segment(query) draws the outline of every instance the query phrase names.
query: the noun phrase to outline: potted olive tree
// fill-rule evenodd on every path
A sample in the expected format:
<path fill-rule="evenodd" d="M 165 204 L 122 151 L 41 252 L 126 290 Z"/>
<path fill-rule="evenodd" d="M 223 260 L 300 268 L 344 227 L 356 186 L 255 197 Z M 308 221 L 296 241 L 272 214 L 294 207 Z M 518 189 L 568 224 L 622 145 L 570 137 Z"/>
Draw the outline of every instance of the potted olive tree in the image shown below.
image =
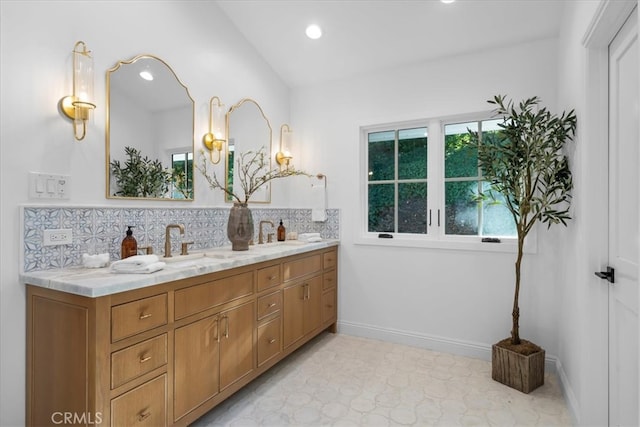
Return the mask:
<path fill-rule="evenodd" d="M 511 336 L 492 346 L 492 379 L 527 393 L 544 384 L 544 349 L 519 337 L 519 299 L 521 280 L 521 266 L 525 240 L 538 221 L 550 227 L 554 224 L 566 225 L 569 218 L 569 206 L 571 199 L 572 177 L 567 158 L 563 151 L 565 142 L 572 140 L 575 134 L 577 120 L 573 110 L 558 117 L 539 105 L 541 100 L 537 97 L 529 98 L 517 104 L 499 94 L 487 102 L 495 105 L 495 114 L 503 119 L 497 132 L 479 133 L 471 131 L 471 144 L 477 148 L 478 161 L 484 178 L 490 185 L 490 190 L 480 196 L 484 198 L 495 198 L 494 191 L 501 195 L 515 222 L 517 233 L 517 256 L 515 264 L 515 289 L 513 303 Z"/>

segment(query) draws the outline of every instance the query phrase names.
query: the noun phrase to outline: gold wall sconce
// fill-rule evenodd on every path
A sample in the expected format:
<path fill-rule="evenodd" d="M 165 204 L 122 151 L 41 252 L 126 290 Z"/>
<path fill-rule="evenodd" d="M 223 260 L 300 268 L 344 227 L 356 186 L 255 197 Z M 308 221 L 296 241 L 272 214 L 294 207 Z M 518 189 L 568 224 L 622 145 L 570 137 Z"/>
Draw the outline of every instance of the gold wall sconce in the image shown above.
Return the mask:
<path fill-rule="evenodd" d="M 204 145 L 210 152 L 210 156 L 212 164 L 216 164 L 220 162 L 225 141 L 225 124 L 226 126 L 224 106 L 216 95 L 210 99 L 209 106 L 209 131 L 204 135 L 202 140 Z"/>
<path fill-rule="evenodd" d="M 83 140 L 86 135 L 87 126 L 87 122 L 90 117 L 90 112 L 95 108 L 93 87 L 94 83 L 94 66 L 91 51 L 88 51 L 86 44 L 82 41 L 78 41 L 75 45 L 73 51 L 73 91 L 72 95 L 63 97 L 59 102 L 60 109 L 64 115 L 73 121 L 75 139 L 79 141 Z"/>
<path fill-rule="evenodd" d="M 291 151 L 292 132 L 288 124 L 282 124 L 280 131 L 280 145 L 279 150 L 276 154 L 276 162 L 282 167 L 288 168 L 293 157 Z"/>

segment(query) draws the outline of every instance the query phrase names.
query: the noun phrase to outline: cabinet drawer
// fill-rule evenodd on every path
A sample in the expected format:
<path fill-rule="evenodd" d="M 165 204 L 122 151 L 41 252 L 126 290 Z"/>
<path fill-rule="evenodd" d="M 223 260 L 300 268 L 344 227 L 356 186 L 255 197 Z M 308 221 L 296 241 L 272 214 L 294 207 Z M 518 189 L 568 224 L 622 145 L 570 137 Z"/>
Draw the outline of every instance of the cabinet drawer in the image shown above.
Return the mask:
<path fill-rule="evenodd" d="M 337 281 L 337 271 L 333 270 L 323 274 L 323 290 L 332 289 L 330 288 L 335 288 Z"/>
<path fill-rule="evenodd" d="M 277 291 L 268 295 L 266 295 L 258 299 L 257 318 L 259 320 L 267 316 L 277 312 L 281 310 L 282 306 L 282 295 L 281 291 Z"/>
<path fill-rule="evenodd" d="M 325 269 L 335 268 L 337 263 L 337 252 L 335 251 L 331 251 L 329 252 L 325 252 L 323 255 L 323 269 L 327 270 Z"/>
<path fill-rule="evenodd" d="M 258 366 L 262 365 L 271 358 L 279 353 L 280 353 L 282 344 L 281 335 L 281 318 L 280 316 L 258 327 Z"/>
<path fill-rule="evenodd" d="M 167 324 L 167 294 L 162 294 L 151 297 L 111 307 L 112 335 L 112 341 L 114 342 L 122 339 L 153 328 Z"/>
<path fill-rule="evenodd" d="M 257 271 L 257 288 L 258 292 L 280 284 L 281 280 L 280 275 L 280 264 L 272 266 L 263 268 Z"/>
<path fill-rule="evenodd" d="M 154 427 L 167 425 L 167 417 L 166 396 L 167 392 L 166 373 L 116 398 L 111 401 L 111 425 L 116 426 L 145 426 Z"/>
<path fill-rule="evenodd" d="M 324 323 L 331 320 L 335 320 L 337 317 L 336 294 L 336 290 L 332 288 L 332 290 L 325 292 L 322 297 L 322 322 Z"/>
<path fill-rule="evenodd" d="M 251 294 L 254 292 L 253 279 L 254 275 L 253 271 L 244 273 L 179 290 L 175 292 L 175 320 L 180 319 L 205 310 Z"/>
<path fill-rule="evenodd" d="M 113 353 L 111 356 L 111 387 L 115 388 L 123 384 L 132 379 L 161 366 L 167 364 L 167 333 L 156 337 Z"/>
<path fill-rule="evenodd" d="M 322 262 L 321 253 L 303 258 L 293 261 L 283 263 L 283 277 L 284 281 L 293 280 L 300 277 L 320 271 L 322 267 Z"/>

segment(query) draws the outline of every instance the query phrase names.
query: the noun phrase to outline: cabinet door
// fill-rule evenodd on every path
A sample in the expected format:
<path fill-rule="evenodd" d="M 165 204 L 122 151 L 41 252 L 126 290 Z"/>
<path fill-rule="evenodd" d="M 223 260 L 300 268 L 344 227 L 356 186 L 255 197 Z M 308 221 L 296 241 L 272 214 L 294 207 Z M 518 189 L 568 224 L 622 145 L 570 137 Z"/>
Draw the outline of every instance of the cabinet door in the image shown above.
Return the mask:
<path fill-rule="evenodd" d="M 184 415 L 211 397 L 218 393 L 219 375 L 219 325 L 218 316 L 210 316 L 175 330 L 174 342 L 175 346 L 174 373 L 175 380 L 174 397 L 174 407 L 175 421 Z"/>
<path fill-rule="evenodd" d="M 304 304 L 304 318 L 303 322 L 304 326 L 304 334 L 306 334 L 321 326 L 322 318 L 322 276 L 318 275 L 306 281 L 303 286 L 306 286 Z"/>
<path fill-rule="evenodd" d="M 284 308 L 283 312 L 284 330 L 283 344 L 285 348 L 294 343 L 308 333 L 320 326 L 322 319 L 322 276 L 319 275 L 298 284 L 284 289 Z"/>
<path fill-rule="evenodd" d="M 306 288 L 304 284 L 298 284 L 284 289 L 283 293 L 284 297 L 283 312 L 284 329 L 283 330 L 283 344 L 285 348 L 294 343 L 304 335 L 304 327 L 303 323 L 304 309 L 304 304 L 306 296 Z"/>
<path fill-rule="evenodd" d="M 254 364 L 254 355 L 253 346 L 255 326 L 255 304 L 253 301 L 221 313 L 220 314 L 220 390 L 224 389 L 245 375 L 252 371 Z"/>

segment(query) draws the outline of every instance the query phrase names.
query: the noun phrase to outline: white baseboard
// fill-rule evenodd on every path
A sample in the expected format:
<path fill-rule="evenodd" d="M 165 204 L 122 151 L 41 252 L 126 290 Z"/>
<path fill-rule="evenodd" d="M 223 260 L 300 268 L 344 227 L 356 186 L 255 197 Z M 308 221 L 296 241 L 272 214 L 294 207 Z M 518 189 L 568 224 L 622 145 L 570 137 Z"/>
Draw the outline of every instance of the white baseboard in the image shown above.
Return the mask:
<path fill-rule="evenodd" d="M 577 418 L 577 414 L 579 413 L 579 405 L 562 364 L 560 360 L 556 358 L 556 373 L 559 379 L 561 388 L 570 414 L 572 419 L 572 425 L 580 425 Z"/>
<path fill-rule="evenodd" d="M 345 321 L 338 321 L 338 328 L 339 332 L 344 334 L 374 339 L 408 345 L 435 351 L 448 353 L 490 361 L 491 359 L 491 345 L 487 344 L 468 341 L 458 340 L 437 336 L 376 326 Z M 558 374 L 557 368 L 560 364 L 556 356 L 547 354 L 545 358 L 545 369 L 550 372 Z"/>

